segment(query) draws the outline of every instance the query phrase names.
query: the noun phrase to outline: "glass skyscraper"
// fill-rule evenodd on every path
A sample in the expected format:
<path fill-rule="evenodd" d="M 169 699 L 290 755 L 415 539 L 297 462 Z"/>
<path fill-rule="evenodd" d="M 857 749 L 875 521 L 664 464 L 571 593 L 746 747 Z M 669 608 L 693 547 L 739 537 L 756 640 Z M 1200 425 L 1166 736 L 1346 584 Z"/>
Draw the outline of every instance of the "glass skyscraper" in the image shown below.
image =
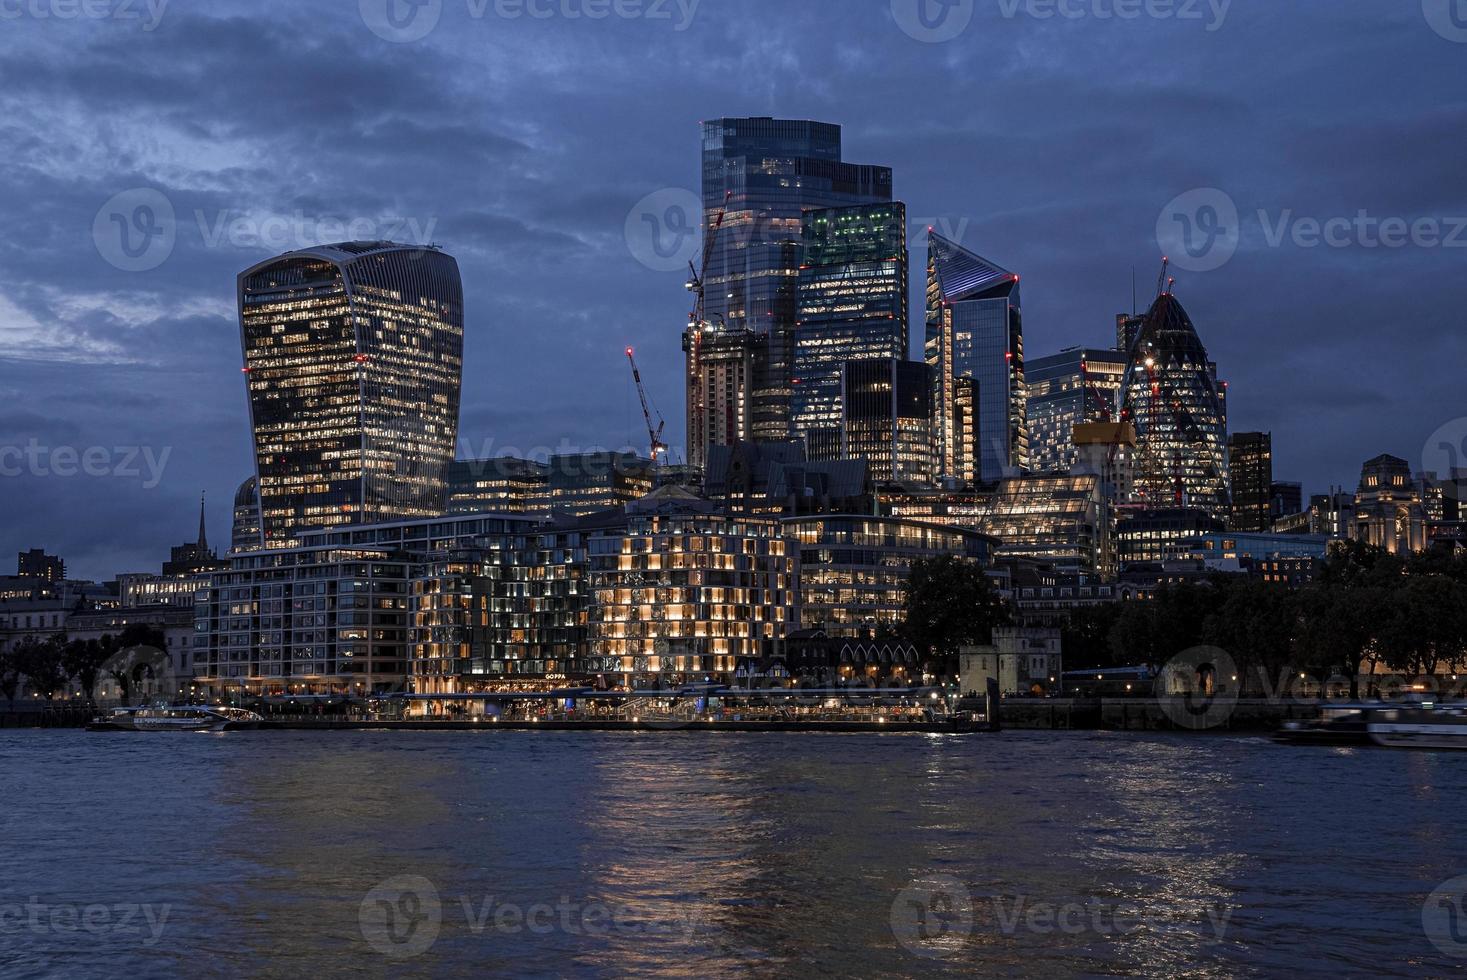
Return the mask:
<path fill-rule="evenodd" d="M 1160 294 L 1144 317 L 1132 349 L 1122 386 L 1122 420 L 1134 423 L 1138 441 L 1135 497 L 1150 508 L 1198 508 L 1217 521 L 1226 521 L 1230 514 L 1225 387 L 1218 384 L 1215 369 L 1186 311 L 1171 293 Z"/>
<path fill-rule="evenodd" d="M 440 515 L 446 507 L 446 472 L 455 455 L 463 352 L 463 299 L 457 261 L 435 248 L 377 241 L 340 243 L 293 251 L 255 265 L 238 275 L 240 326 L 255 454 L 262 545 L 273 548 L 291 543 L 298 528 Z"/>
<path fill-rule="evenodd" d="M 840 458 L 867 460 L 871 479 L 877 483 L 895 482 L 922 486 L 929 485 L 933 478 L 931 416 L 931 373 L 926 363 L 890 358 L 881 360 L 847 361 L 843 367 L 842 442 Z"/>
<path fill-rule="evenodd" d="M 908 312 L 906 226 L 905 206 L 898 202 L 805 212 L 804 221 L 804 253 L 799 275 L 792 402 L 794 437 L 806 440 L 808 458 L 818 460 L 840 458 L 841 376 L 844 363 L 862 360 L 906 360 L 908 348 Z"/>
<path fill-rule="evenodd" d="M 1253 532 L 1272 531 L 1273 476 L 1272 463 L 1271 432 L 1241 432 L 1232 434 L 1228 443 L 1228 455 L 1232 510 L 1229 521 L 1230 530 Z"/>
<path fill-rule="evenodd" d="M 992 482 L 1030 467 L 1019 277 L 929 230 L 926 302 L 926 361 L 933 371 L 935 424 L 937 429 L 938 470 L 941 477 L 962 482 Z"/>
<path fill-rule="evenodd" d="M 757 440 L 784 440 L 791 435 L 797 293 L 805 210 L 892 201 L 891 168 L 842 162 L 841 128 L 829 123 L 760 117 L 718 119 L 702 123 L 702 192 L 705 230 L 713 229 L 706 257 L 704 316 L 714 328 L 747 329 L 766 338 L 757 351 L 751 410 L 751 436 Z"/>
<path fill-rule="evenodd" d="M 1028 360 L 1024 366 L 1027 395 L 1027 415 L 1032 470 L 1039 473 L 1068 471 L 1078 460 L 1072 431 L 1077 424 L 1112 421 L 1118 414 L 1118 395 L 1127 362 L 1126 353 L 1108 349 L 1073 347 L 1054 354 Z"/>

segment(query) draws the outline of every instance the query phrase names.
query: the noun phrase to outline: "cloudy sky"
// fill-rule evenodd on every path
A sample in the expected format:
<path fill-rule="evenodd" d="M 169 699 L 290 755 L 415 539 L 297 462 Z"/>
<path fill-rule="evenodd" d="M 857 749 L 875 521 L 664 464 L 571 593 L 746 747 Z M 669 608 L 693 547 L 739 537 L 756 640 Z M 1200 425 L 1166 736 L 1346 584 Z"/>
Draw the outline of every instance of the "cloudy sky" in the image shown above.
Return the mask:
<path fill-rule="evenodd" d="M 932 224 L 1024 278 L 1026 349 L 1030 357 L 1075 344 L 1108 345 L 1116 312 L 1130 308 L 1132 268 L 1147 300 L 1164 249 L 1183 255 L 1177 291 L 1231 387 L 1231 428 L 1273 431 L 1277 478 L 1303 480 L 1307 492 L 1355 482 L 1361 460 L 1381 452 L 1438 465 L 1467 433 L 1462 378 L 1467 301 L 1467 201 L 1462 173 L 1467 107 L 1467 12 L 1440 0 L 947 0 L 700 0 L 328 0 L 272 3 L 8 0 L 0 4 L 0 192 L 6 205 L 0 274 L 0 557 L 34 545 L 61 553 L 78 576 L 156 569 L 169 546 L 193 537 L 199 491 L 210 495 L 210 539 L 227 546 L 231 492 L 251 468 L 234 292 L 236 272 L 273 253 L 343 236 L 437 241 L 461 262 L 468 306 L 462 440 L 476 454 L 644 443 L 621 348 L 634 343 L 654 398 L 681 443 L 680 333 L 689 304 L 680 273 L 660 269 L 643 214 L 664 215 L 698 185 L 698 120 L 727 114 L 814 118 L 843 124 L 847 160 L 890 165 L 914 225 Z"/>

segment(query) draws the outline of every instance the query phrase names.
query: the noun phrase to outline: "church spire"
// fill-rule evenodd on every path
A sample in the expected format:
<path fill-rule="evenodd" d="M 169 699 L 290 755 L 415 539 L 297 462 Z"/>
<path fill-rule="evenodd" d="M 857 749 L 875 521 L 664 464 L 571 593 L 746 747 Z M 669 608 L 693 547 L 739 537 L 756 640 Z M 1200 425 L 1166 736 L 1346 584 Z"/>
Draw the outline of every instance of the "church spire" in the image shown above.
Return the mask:
<path fill-rule="evenodd" d="M 201 495 L 198 540 L 197 547 L 200 553 L 207 553 L 207 544 L 205 518 L 205 510 L 204 503 L 205 491 L 201 491 Z"/>

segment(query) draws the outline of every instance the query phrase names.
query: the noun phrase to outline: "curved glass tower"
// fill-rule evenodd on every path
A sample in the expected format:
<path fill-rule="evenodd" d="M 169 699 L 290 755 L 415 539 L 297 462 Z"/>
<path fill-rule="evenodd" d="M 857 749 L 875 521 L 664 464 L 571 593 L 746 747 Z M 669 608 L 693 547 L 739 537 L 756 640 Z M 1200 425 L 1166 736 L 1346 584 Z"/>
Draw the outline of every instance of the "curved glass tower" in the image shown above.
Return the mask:
<path fill-rule="evenodd" d="M 1129 356 L 1121 390 L 1122 420 L 1134 423 L 1138 442 L 1138 467 L 1135 492 L 1139 502 L 1153 508 L 1183 507 L 1203 510 L 1217 520 L 1226 520 L 1229 514 L 1225 391 L 1216 380 L 1216 371 L 1186 311 L 1170 292 L 1159 294 L 1141 324 Z"/>
<path fill-rule="evenodd" d="M 463 289 L 455 259 L 433 247 L 379 242 L 350 242 L 292 251 L 253 266 L 237 277 L 241 335 L 255 453 L 262 545 L 275 548 L 292 543 L 297 528 L 440 515 L 446 507 L 446 471 L 455 456 L 463 349 Z"/>

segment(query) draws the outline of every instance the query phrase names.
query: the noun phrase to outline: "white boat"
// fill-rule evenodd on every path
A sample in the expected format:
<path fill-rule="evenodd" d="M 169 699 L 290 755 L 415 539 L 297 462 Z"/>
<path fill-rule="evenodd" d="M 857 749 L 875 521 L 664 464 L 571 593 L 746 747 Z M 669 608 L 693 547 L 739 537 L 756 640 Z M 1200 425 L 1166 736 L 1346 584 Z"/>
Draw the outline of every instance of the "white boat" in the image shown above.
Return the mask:
<path fill-rule="evenodd" d="M 1365 726 L 1371 740 L 1378 745 L 1395 748 L 1440 749 L 1467 749 L 1467 709 L 1459 705 L 1439 706 L 1428 702 L 1374 711 Z"/>
<path fill-rule="evenodd" d="M 196 705 L 167 705 L 162 706 L 115 709 L 108 715 L 96 719 L 88 727 L 92 730 L 177 731 L 220 731 L 253 727 L 263 720 L 262 716 L 244 709 L 224 706 Z"/>

